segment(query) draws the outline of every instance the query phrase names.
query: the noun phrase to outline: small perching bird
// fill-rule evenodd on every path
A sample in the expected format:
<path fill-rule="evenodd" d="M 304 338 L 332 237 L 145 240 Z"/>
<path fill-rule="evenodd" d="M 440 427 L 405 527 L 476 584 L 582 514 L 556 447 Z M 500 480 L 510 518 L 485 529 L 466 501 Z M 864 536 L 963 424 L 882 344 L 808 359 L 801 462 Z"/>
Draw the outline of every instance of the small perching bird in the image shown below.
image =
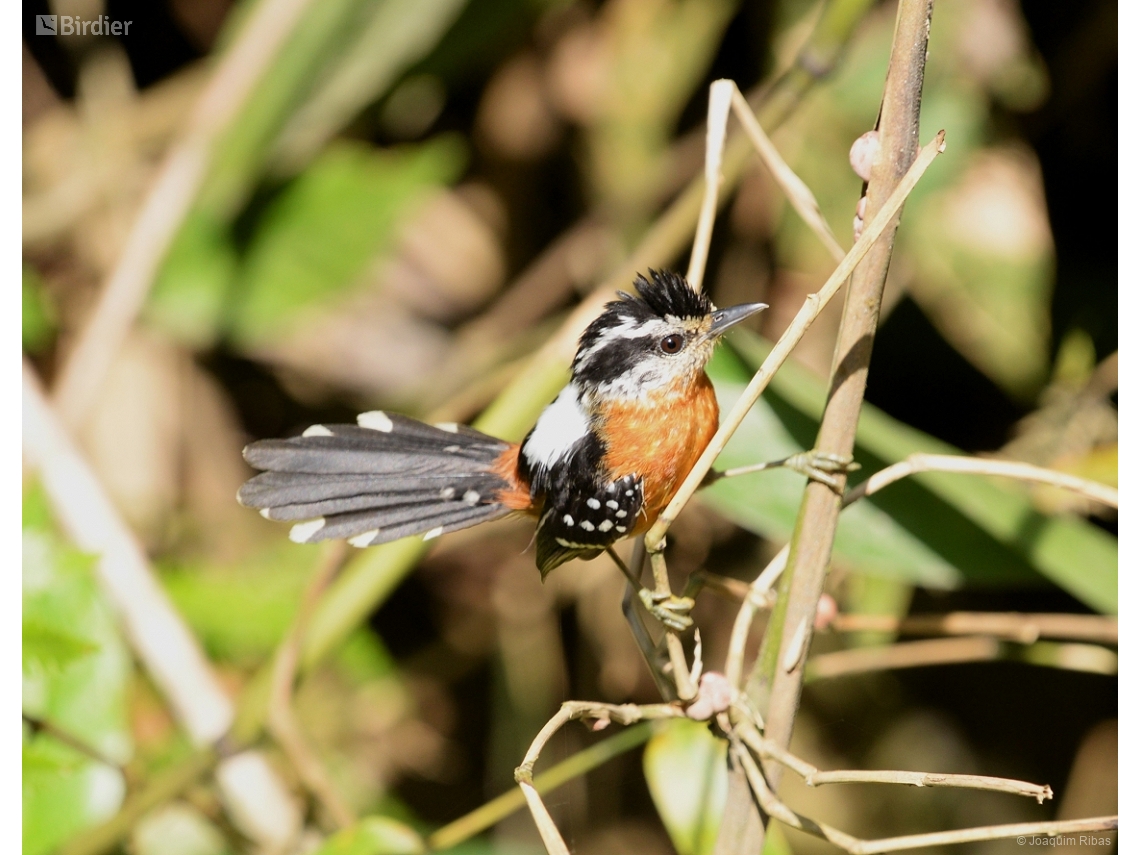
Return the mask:
<path fill-rule="evenodd" d="M 737 323 L 767 307 L 759 302 L 718 310 L 678 274 L 650 270 L 650 278 L 636 277 L 636 296 L 621 292 L 583 332 L 572 367 L 572 379 L 541 415 L 522 443 L 508 443 L 459 424 L 429 425 L 401 415 L 377 411 L 361 414 L 356 425 L 313 425 L 298 438 L 255 441 L 243 451 L 246 461 L 263 472 L 243 485 L 237 499 L 269 519 L 295 522 L 289 537 L 302 544 L 342 537 L 360 548 L 415 535 L 428 539 L 517 512 L 537 517 L 537 565 L 543 575 L 572 558 L 593 558 L 620 539 L 646 532 L 672 498 L 718 428 L 719 411 L 712 385 L 704 369 L 720 336 Z"/>

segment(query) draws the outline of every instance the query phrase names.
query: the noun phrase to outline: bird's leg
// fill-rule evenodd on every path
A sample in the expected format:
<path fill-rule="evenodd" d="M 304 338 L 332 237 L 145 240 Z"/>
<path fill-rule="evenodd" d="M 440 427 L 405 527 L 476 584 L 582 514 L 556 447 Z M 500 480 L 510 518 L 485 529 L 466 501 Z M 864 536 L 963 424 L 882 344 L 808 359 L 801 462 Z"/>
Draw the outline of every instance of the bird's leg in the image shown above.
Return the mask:
<path fill-rule="evenodd" d="M 607 547 L 606 551 L 621 570 L 638 594 L 639 598 L 649 613 L 668 628 L 678 632 L 686 631 L 693 624 L 689 614 L 694 605 L 694 599 L 687 597 L 681 597 L 671 594 L 661 594 L 644 587 L 611 547 Z"/>
<path fill-rule="evenodd" d="M 669 699 L 676 697 L 676 688 L 668 678 L 666 671 L 668 656 L 662 645 L 654 642 L 642 618 L 635 605 L 634 596 L 635 588 L 631 585 L 626 585 L 622 602 L 622 610 L 628 624 L 656 685 L 663 698 Z"/>
<path fill-rule="evenodd" d="M 787 468 L 804 475 L 811 480 L 821 482 L 838 492 L 843 487 L 839 474 L 846 475 L 861 468 L 850 455 L 841 455 L 813 450 L 798 453 L 780 460 L 738 467 L 720 472 L 709 472 L 702 486 L 707 486 L 722 478 L 738 476 L 775 468 Z"/>

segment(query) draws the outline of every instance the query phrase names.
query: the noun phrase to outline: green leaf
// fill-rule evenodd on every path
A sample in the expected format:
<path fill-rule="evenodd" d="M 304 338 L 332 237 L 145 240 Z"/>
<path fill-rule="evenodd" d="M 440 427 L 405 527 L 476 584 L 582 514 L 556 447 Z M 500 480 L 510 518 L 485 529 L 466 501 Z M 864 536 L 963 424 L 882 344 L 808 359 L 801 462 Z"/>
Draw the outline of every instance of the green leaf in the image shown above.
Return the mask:
<path fill-rule="evenodd" d="M 418 833 L 408 826 L 389 817 L 375 816 L 363 819 L 350 828 L 345 829 L 330 837 L 312 855 L 417 855 L 427 850 Z"/>
<path fill-rule="evenodd" d="M 24 672 L 22 706 L 29 715 L 48 720 L 108 757 L 125 763 L 133 749 L 127 722 L 126 690 L 132 667 L 130 655 L 121 637 L 115 615 L 104 597 L 93 572 L 94 558 L 70 547 L 55 530 L 38 489 L 26 494 L 23 521 L 23 621 L 24 655 L 30 666 Z M 118 809 L 125 790 L 120 772 L 84 757 L 45 735 L 25 740 L 23 779 L 23 850 L 26 855 L 45 854 L 85 828 L 107 818 Z"/>
<path fill-rule="evenodd" d="M 1115 539 L 1089 522 L 1069 516 L 1048 517 L 1035 510 L 1026 491 L 1011 482 L 950 473 L 926 473 L 904 480 L 844 511 L 836 537 L 835 556 L 858 572 L 889 577 L 929 587 L 951 588 L 966 584 L 1025 584 L 1042 575 L 1098 611 L 1116 612 L 1117 547 Z M 782 367 L 719 461 L 720 468 L 777 459 L 813 445 L 826 394 L 824 381 L 790 360 Z M 703 494 L 706 501 L 743 526 L 770 538 L 789 538 L 805 478 L 780 470 L 721 481 Z M 915 452 L 953 454 L 961 452 L 864 404 L 860 419 L 855 456 L 864 477 Z M 709 367 L 723 404 L 728 406 L 771 348 L 761 337 L 742 331 L 733 334 L 733 345 L 743 364 L 723 348 Z"/>
<path fill-rule="evenodd" d="M 214 343 L 219 334 L 226 300 L 235 277 L 238 263 L 237 251 L 224 223 L 203 211 L 193 211 L 187 218 L 175 239 L 152 290 L 147 308 L 147 318 L 182 341 L 194 347 L 206 347 Z"/>
<path fill-rule="evenodd" d="M 291 322 L 305 317 L 305 310 L 331 302 L 356 282 L 370 261 L 392 246 L 397 228 L 431 189 L 456 179 L 463 161 L 463 152 L 456 138 L 444 137 L 419 146 L 383 151 L 364 145 L 342 143 L 332 147 L 273 201 L 260 219 L 237 283 L 237 303 L 231 331 L 241 344 L 254 344 L 278 333 Z"/>
<path fill-rule="evenodd" d="M 23 348 L 30 353 L 36 353 L 42 350 L 51 342 L 56 330 L 56 313 L 37 271 L 25 263 L 22 274 L 22 338 Z"/>
<path fill-rule="evenodd" d="M 727 796 L 726 743 L 711 734 L 707 724 L 686 719 L 670 719 L 650 739 L 644 751 L 643 764 L 647 783 L 656 808 L 679 855 L 703 855 L 713 852 Z"/>
<path fill-rule="evenodd" d="M 256 662 L 274 650 L 294 618 L 307 581 L 315 564 L 318 547 L 296 545 L 283 539 L 269 549 L 236 565 L 186 565 L 165 567 L 161 575 L 162 583 L 181 614 L 212 657 L 233 661 Z"/>
<path fill-rule="evenodd" d="M 98 650 L 98 646 L 91 642 L 56 628 L 44 624 L 34 619 L 25 619 L 22 628 L 22 658 L 24 672 L 56 672 L 61 671 L 74 662 Z"/>

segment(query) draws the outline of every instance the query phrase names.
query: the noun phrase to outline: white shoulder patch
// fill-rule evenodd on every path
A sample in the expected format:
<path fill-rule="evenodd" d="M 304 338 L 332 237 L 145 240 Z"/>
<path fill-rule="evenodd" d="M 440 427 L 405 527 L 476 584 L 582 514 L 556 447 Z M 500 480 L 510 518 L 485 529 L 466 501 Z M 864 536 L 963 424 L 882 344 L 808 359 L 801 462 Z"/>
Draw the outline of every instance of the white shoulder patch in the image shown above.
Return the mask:
<path fill-rule="evenodd" d="M 530 436 L 523 447 L 522 452 L 530 466 L 549 468 L 569 455 L 575 443 L 587 435 L 589 428 L 589 418 L 579 402 L 579 390 L 572 381 L 566 386 L 555 400 L 542 412 Z"/>

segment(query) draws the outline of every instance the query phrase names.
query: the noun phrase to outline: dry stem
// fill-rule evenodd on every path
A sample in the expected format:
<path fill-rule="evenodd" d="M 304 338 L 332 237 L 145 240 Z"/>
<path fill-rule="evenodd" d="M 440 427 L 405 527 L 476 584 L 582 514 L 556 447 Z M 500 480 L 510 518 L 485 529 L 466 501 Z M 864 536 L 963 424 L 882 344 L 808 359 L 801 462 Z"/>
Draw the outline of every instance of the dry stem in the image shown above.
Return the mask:
<path fill-rule="evenodd" d="M 267 719 L 267 728 L 293 765 L 305 787 L 321 802 L 339 829 L 355 823 L 356 815 L 341 796 L 315 750 L 309 743 L 293 709 L 293 687 L 305 628 L 320 595 L 343 565 L 348 550 L 344 541 L 332 541 L 324 547 L 318 567 L 303 596 L 299 613 L 280 645 L 274 661 Z"/>
<path fill-rule="evenodd" d="M 523 793 L 547 850 L 550 855 L 569 855 L 569 851 L 547 810 L 533 782 L 533 771 L 542 750 L 555 733 L 569 722 L 576 719 L 593 718 L 606 723 L 611 721 L 627 725 L 647 720 L 686 717 L 683 709 L 677 704 L 660 704 L 639 706 L 631 704 L 620 705 L 575 701 L 564 702 L 558 711 L 537 734 L 527 752 L 522 763 L 515 771 L 515 778 Z"/>
<path fill-rule="evenodd" d="M 872 671 L 1011 659 L 1100 674 L 1115 674 L 1117 669 L 1117 655 L 1101 646 L 1082 644 L 1060 644 L 1041 642 L 1037 647 L 1045 647 L 1044 656 L 1035 657 L 1025 654 L 1034 650 L 989 636 L 968 636 L 956 638 L 933 639 L 838 651 L 815 656 L 807 662 L 807 679 L 825 679 Z"/>
<path fill-rule="evenodd" d="M 925 170 L 943 149 L 944 132 L 940 132 L 921 152 L 910 169 L 880 210 L 865 228 L 862 235 L 819 291 L 809 296 L 802 307 L 754 376 L 738 401 L 722 421 L 720 428 L 692 469 L 673 499 L 646 536 L 646 544 L 650 551 L 660 551 L 666 531 L 701 483 L 724 446 L 767 386 L 778 367 L 786 360 L 807 329 L 842 286 L 855 268 L 886 229 Z"/>
<path fill-rule="evenodd" d="M 858 614 L 839 614 L 829 623 L 829 628 L 838 632 L 856 632 L 869 631 L 895 633 L 902 635 L 986 635 L 1027 644 L 1046 638 L 1075 640 L 1114 644 L 1118 643 L 1118 618 L 1113 616 L 1042 613 L 953 612 L 944 614 L 913 615 L 901 618 L 890 615 Z"/>
<path fill-rule="evenodd" d="M 94 311 L 62 369 L 53 396 L 63 422 L 73 429 L 79 425 L 96 399 L 115 356 L 143 306 L 155 276 L 201 187 L 217 140 L 241 109 L 312 0 L 265 0 L 254 7 L 238 39 L 224 55 L 196 107 L 184 137 L 171 148 L 137 216 L 117 264 L 102 291 Z"/>
<path fill-rule="evenodd" d="M 771 790 L 752 755 L 739 738 L 734 736 L 731 747 L 732 754 L 744 771 L 750 787 L 759 805 L 766 813 L 793 828 L 826 840 L 853 855 L 867 855 L 911 849 L 978 841 L 1085 831 L 1110 830 L 1118 827 L 1118 818 L 1114 816 L 1055 822 L 1027 823 L 987 826 L 967 829 L 871 840 L 862 840 L 824 823 L 818 823 L 791 810 Z"/>
<path fill-rule="evenodd" d="M 915 453 L 903 460 L 881 470 L 851 490 L 845 498 L 846 503 L 871 495 L 903 478 L 922 472 L 952 472 L 998 476 L 1050 485 L 1075 492 L 1087 498 L 1114 508 L 1118 508 L 1118 491 L 1108 485 L 1022 462 L 959 456 Z"/>
<path fill-rule="evenodd" d="M 1039 785 L 1017 780 L 988 776 L 885 770 L 844 770 L 822 771 L 766 738 L 751 724 L 746 721 L 737 727 L 737 733 L 753 752 L 761 757 L 774 759 L 800 776 L 809 787 L 840 783 L 877 783 L 927 787 L 949 787 L 1008 793 L 1034 798 L 1040 803 L 1053 798 L 1053 792 L 1048 785 Z"/>

